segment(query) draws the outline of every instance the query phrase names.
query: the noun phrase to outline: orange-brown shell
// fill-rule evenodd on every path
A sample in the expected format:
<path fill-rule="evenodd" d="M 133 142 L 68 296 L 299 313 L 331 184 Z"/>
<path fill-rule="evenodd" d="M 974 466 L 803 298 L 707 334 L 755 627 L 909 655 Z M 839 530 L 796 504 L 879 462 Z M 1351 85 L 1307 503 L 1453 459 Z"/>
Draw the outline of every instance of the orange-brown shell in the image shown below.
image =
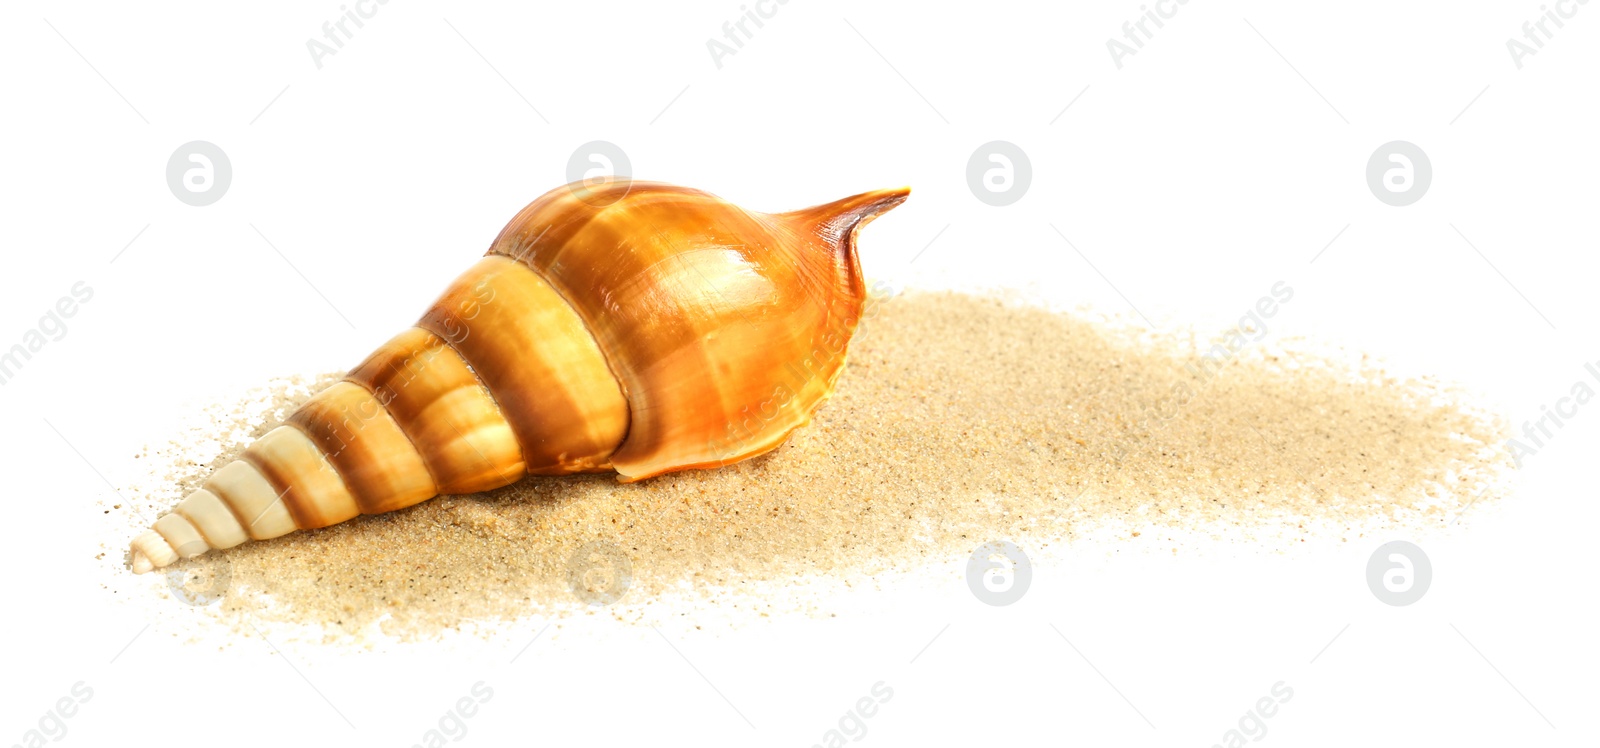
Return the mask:
<path fill-rule="evenodd" d="M 526 206 L 501 232 L 486 255 L 451 284 L 414 327 L 393 338 L 210 478 L 131 544 L 133 569 L 145 571 L 208 551 L 402 508 L 441 493 L 483 492 L 524 476 L 615 470 L 624 482 L 690 468 L 719 466 L 771 450 L 810 417 L 834 386 L 867 297 L 854 243 L 859 227 L 907 198 L 908 189 L 872 192 L 781 215 L 748 212 L 704 192 L 662 184 L 613 180 L 555 189 Z"/>

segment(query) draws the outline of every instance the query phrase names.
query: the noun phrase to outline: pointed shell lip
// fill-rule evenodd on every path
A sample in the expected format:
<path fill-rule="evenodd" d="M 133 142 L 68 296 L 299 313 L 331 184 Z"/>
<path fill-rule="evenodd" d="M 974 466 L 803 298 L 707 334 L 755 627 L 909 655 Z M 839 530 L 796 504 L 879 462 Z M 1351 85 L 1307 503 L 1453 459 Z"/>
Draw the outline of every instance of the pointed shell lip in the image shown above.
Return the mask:
<path fill-rule="evenodd" d="M 712 199 L 725 202 L 719 196 L 705 191 L 656 180 L 639 179 L 629 176 L 609 176 L 590 180 L 579 180 L 553 189 L 534 201 L 535 204 L 563 194 L 569 195 L 594 208 L 604 208 L 625 198 L 637 191 L 663 190 L 696 193 Z M 872 206 L 865 218 L 882 214 L 904 202 L 912 192 L 910 184 L 898 187 L 869 190 L 841 199 L 798 210 L 786 211 L 772 215 L 797 214 L 820 210 L 826 206 L 833 207 L 836 212 L 845 212 L 857 206 Z"/>
<path fill-rule="evenodd" d="M 908 185 L 904 185 L 899 187 L 874 190 L 862 194 L 885 198 L 892 197 L 897 198 L 902 202 L 909 197 L 912 191 L 912 187 Z"/>
<path fill-rule="evenodd" d="M 912 193 L 909 185 L 896 188 L 875 190 L 857 195 L 852 198 L 846 198 L 856 207 L 856 219 L 852 228 L 856 230 L 883 214 L 904 203 Z"/>
<path fill-rule="evenodd" d="M 875 189 L 859 193 L 833 202 L 834 203 L 870 204 L 887 203 L 893 200 L 893 204 L 883 208 L 893 207 L 908 198 L 911 193 L 912 189 L 908 184 L 899 187 Z"/>
<path fill-rule="evenodd" d="M 780 218 L 804 225 L 831 242 L 842 244 L 851 244 L 854 233 L 877 217 L 902 204 L 909 198 L 911 191 L 909 186 L 867 191 L 829 202 L 797 210 L 776 214 Z"/>
<path fill-rule="evenodd" d="M 790 214 L 819 213 L 829 209 L 835 213 L 846 213 L 870 207 L 872 214 L 879 214 L 899 205 L 909 198 L 912 188 L 908 185 L 898 187 L 874 189 L 850 195 L 845 197 L 805 208 L 784 212 Z"/>
<path fill-rule="evenodd" d="M 858 230 L 879 216 L 901 205 L 909 198 L 911 191 L 909 186 L 871 191 L 847 199 L 854 208 L 855 219 L 851 227 L 852 230 Z"/>

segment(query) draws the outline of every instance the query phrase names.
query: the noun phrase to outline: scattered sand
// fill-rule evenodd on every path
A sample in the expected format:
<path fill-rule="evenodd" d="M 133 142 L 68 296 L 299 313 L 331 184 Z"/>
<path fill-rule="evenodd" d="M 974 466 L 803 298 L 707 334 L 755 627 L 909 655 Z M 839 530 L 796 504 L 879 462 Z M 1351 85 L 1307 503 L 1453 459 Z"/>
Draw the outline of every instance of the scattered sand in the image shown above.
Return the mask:
<path fill-rule="evenodd" d="M 437 498 L 412 508 L 211 554 L 180 565 L 201 592 L 219 576 L 227 594 L 212 609 L 218 616 L 306 624 L 335 638 L 376 628 L 399 638 L 429 637 L 479 621 L 503 621 L 583 610 L 568 587 L 569 559 L 587 543 L 583 557 L 603 565 L 606 548 L 619 549 L 633 569 L 627 603 L 648 605 L 656 596 L 757 590 L 789 602 L 806 579 L 845 579 L 969 554 L 978 543 L 1005 538 L 1044 547 L 1110 527 L 1128 538 L 1166 528 L 1274 528 L 1270 542 L 1286 546 L 1305 534 L 1389 522 L 1443 526 L 1473 497 L 1496 486 L 1510 461 L 1500 446 L 1506 426 L 1435 382 L 1394 379 L 1364 362 L 1350 363 L 1269 343 L 1253 343 L 1218 364 L 1198 357 L 1216 341 L 1138 331 L 1005 301 L 954 294 L 913 293 L 882 303 L 864 324 L 836 393 L 812 423 L 771 454 L 723 469 L 674 474 L 628 486 L 606 476 L 530 479 L 486 494 Z M 154 518 L 338 375 L 281 382 L 247 400 L 208 412 L 210 427 L 146 456 L 167 472 L 117 515 L 122 521 L 106 555 L 120 558 L 141 513 Z M 586 579 L 603 585 L 604 567 Z"/>

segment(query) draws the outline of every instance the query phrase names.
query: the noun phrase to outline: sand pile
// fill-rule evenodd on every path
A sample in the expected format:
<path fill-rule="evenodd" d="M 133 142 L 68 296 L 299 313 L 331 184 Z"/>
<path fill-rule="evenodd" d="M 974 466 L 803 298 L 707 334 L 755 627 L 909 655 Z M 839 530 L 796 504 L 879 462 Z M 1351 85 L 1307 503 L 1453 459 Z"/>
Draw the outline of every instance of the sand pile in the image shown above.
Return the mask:
<path fill-rule="evenodd" d="M 210 574 L 229 576 L 228 593 L 212 611 L 317 625 L 337 635 L 374 625 L 398 636 L 431 635 L 469 620 L 506 620 L 573 608 L 571 559 L 620 554 L 631 569 L 630 604 L 667 591 L 762 587 L 768 597 L 783 598 L 787 584 L 812 575 L 838 577 L 910 568 L 999 537 L 1048 545 L 1111 526 L 1132 535 L 1166 527 L 1275 527 L 1274 543 L 1295 543 L 1295 533 L 1381 521 L 1444 525 L 1463 504 L 1494 484 L 1510 461 L 1499 447 L 1505 426 L 1434 382 L 1396 379 L 1368 367 L 1260 343 L 1210 360 L 1201 356 L 1216 341 L 1141 333 L 999 300 L 954 294 L 911 293 L 881 304 L 852 345 L 849 367 L 815 421 L 769 455 L 719 470 L 680 473 L 626 486 L 607 476 L 529 479 L 487 494 L 438 498 L 406 510 L 213 553 L 184 564 L 203 588 Z M 254 399 L 211 415 L 214 428 L 146 456 L 170 468 L 169 483 L 144 492 L 118 512 L 126 527 L 106 543 L 107 556 L 120 558 L 137 522 L 130 509 L 157 516 L 334 377 L 277 384 Z"/>

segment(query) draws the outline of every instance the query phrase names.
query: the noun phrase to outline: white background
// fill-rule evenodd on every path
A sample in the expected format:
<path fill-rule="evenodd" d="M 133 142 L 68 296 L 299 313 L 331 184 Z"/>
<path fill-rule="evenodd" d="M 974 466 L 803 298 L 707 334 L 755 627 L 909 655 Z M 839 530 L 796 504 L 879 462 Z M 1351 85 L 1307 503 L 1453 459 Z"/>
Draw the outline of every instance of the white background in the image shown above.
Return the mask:
<path fill-rule="evenodd" d="M 1297 289 L 1272 334 L 1312 336 L 1469 386 L 1521 428 L 1600 361 L 1594 290 L 1598 4 L 1584 5 L 1518 70 L 1505 44 L 1540 14 L 1539 2 L 1294 4 L 1192 0 L 1118 70 L 1105 47 L 1140 4 L 788 2 L 719 70 L 705 45 L 740 15 L 739 0 L 683 4 L 628 2 L 456 6 L 415 0 L 389 1 L 319 71 L 305 45 L 341 13 L 333 2 L 168 5 L 13 2 L 0 11 L 4 271 L 0 275 L 0 347 L 16 343 L 79 280 L 95 297 L 0 393 L 7 492 L 0 553 L 6 588 L 0 741 L 17 741 L 78 680 L 94 688 L 61 743 L 413 745 L 479 679 L 495 689 L 462 742 L 480 746 L 558 743 L 812 746 L 879 679 L 895 690 L 860 743 L 888 746 L 989 742 L 1211 746 L 1280 679 L 1293 688 L 1262 744 L 1592 744 L 1597 734 L 1593 459 L 1600 416 L 1582 410 L 1517 476 L 1510 500 L 1473 508 L 1452 532 L 1409 535 L 1433 560 L 1434 586 L 1419 604 L 1396 609 L 1377 602 L 1362 579 L 1367 556 L 1387 537 L 1325 538 L 1293 552 L 1089 543 L 1038 569 L 1027 597 L 1006 609 L 978 604 L 952 561 L 930 585 L 883 580 L 831 601 L 838 617 L 790 618 L 731 628 L 571 622 L 510 660 L 544 624 L 530 619 L 506 637 L 450 645 L 285 648 L 147 612 L 169 606 L 158 580 L 109 592 L 97 554 L 108 530 L 96 505 L 195 398 L 238 392 L 273 376 L 346 367 L 409 323 L 529 199 L 566 181 L 565 163 L 581 143 L 605 139 L 627 150 L 635 176 L 697 186 L 755 210 L 787 210 L 874 188 L 911 184 L 913 198 L 862 235 L 867 274 L 915 286 L 1017 287 L 1041 299 L 1212 331 L 1229 324 L 1280 279 Z M 1364 182 L 1367 157 L 1390 140 L 1414 142 L 1431 157 L 1434 182 L 1419 203 L 1399 209 L 1377 201 Z M 216 143 L 231 157 L 234 181 L 219 203 L 197 209 L 176 200 L 164 180 L 168 156 L 192 139 Z M 975 147 L 999 138 L 1028 152 L 1035 178 L 1018 204 L 990 208 L 969 192 L 964 169 Z"/>

